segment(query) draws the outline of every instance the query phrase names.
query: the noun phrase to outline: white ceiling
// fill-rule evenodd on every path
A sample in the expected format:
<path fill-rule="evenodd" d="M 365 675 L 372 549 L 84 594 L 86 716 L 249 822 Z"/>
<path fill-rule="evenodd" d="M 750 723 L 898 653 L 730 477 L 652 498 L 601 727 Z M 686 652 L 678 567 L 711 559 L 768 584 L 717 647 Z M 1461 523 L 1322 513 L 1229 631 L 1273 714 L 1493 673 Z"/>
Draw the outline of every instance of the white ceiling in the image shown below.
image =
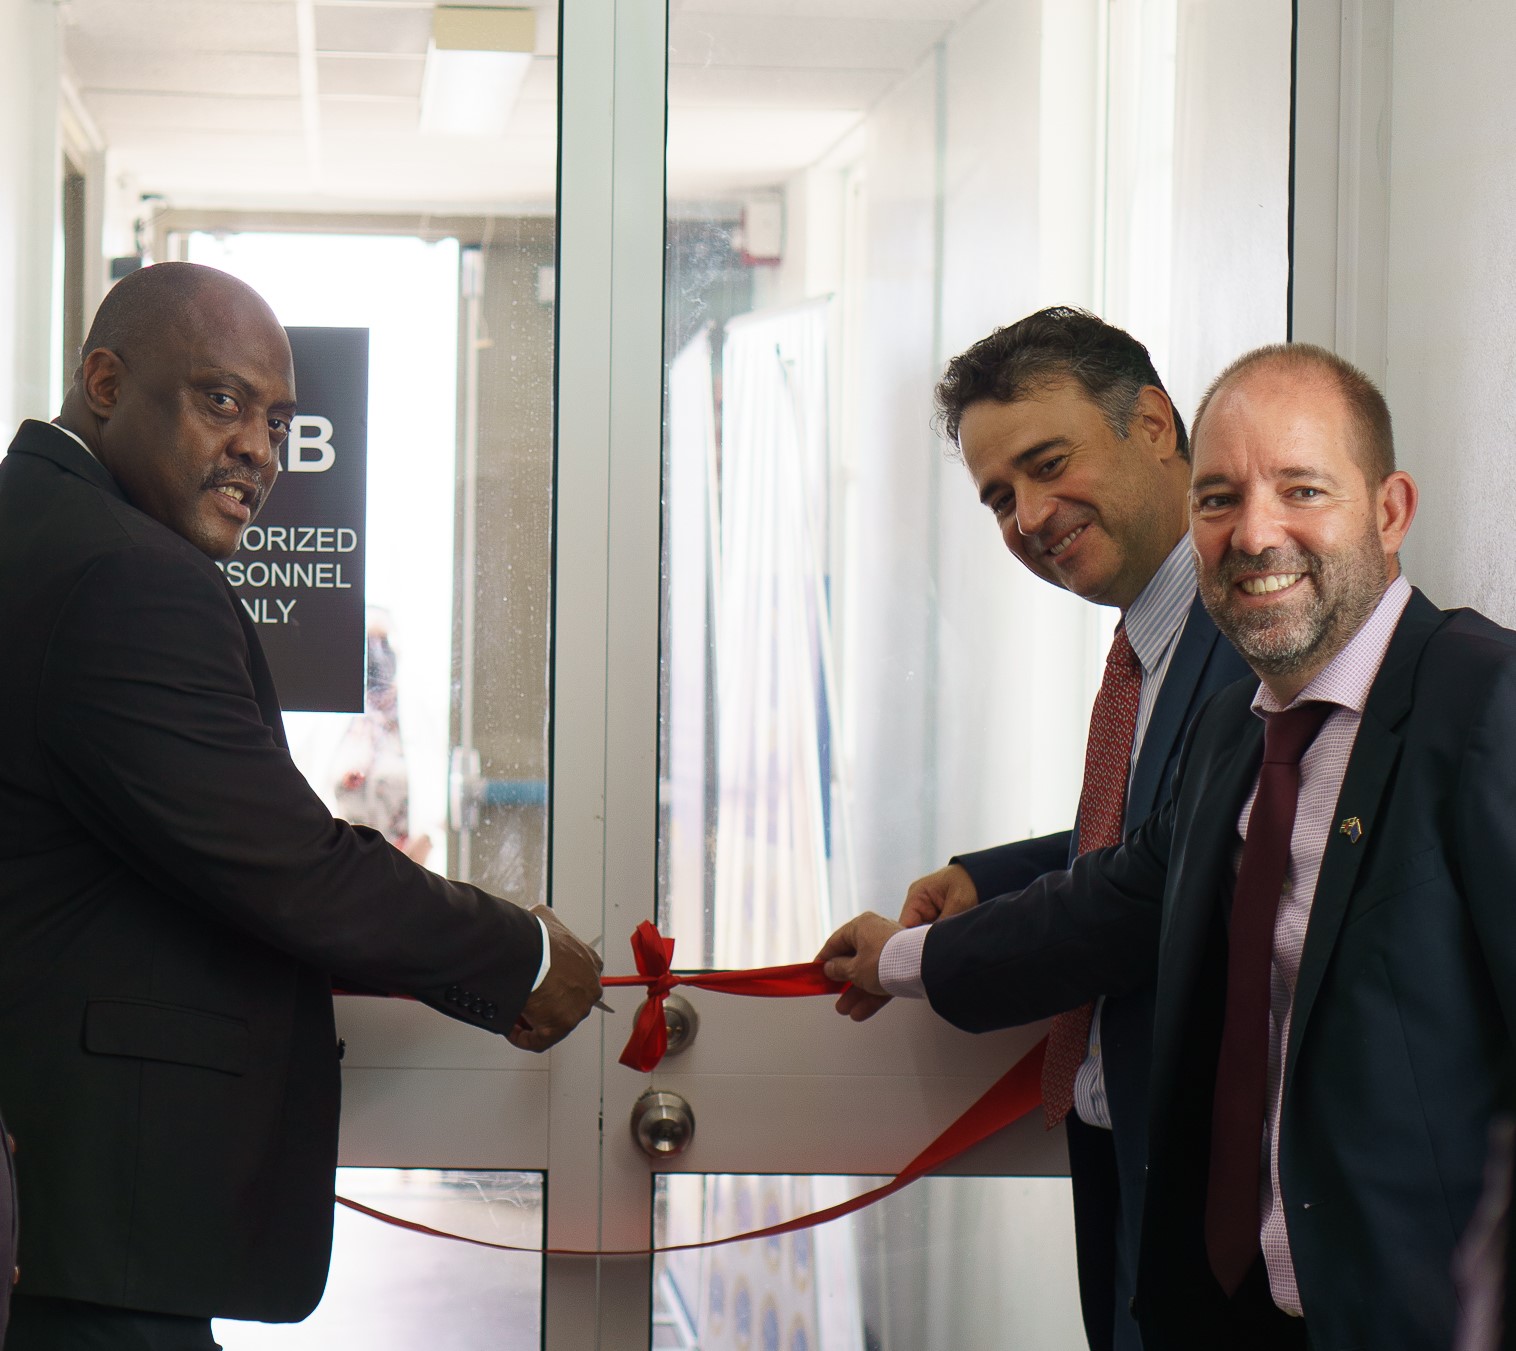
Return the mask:
<path fill-rule="evenodd" d="M 553 0 L 538 4 L 537 51 L 507 131 L 502 137 L 438 137 L 419 132 L 419 100 L 432 0 L 64 0 L 65 60 L 85 112 L 112 153 L 111 165 L 140 192 L 161 194 L 170 206 L 452 211 L 550 209 L 555 193 L 557 8 Z M 776 186 L 833 147 L 976 0 L 674 0 L 670 22 L 670 197 L 707 199 Z"/>

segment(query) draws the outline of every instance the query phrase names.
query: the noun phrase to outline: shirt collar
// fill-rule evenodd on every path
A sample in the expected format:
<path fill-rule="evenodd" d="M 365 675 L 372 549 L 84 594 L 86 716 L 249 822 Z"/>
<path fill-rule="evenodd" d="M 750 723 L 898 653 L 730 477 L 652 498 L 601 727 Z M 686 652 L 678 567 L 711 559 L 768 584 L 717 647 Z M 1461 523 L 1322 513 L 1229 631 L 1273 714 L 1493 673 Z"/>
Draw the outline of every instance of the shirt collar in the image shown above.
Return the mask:
<path fill-rule="evenodd" d="M 98 463 L 98 457 L 85 441 L 75 433 L 57 422 L 51 424 L 57 430 L 69 437 L 94 458 Z"/>
<path fill-rule="evenodd" d="M 1412 588 L 1402 572 L 1386 589 L 1375 608 L 1342 650 L 1304 688 L 1287 707 L 1314 701 L 1337 704 L 1362 714 L 1370 691 L 1382 665 L 1391 639 L 1412 593 Z M 1260 717 L 1286 708 L 1261 684 L 1252 704 L 1253 711 Z"/>
<path fill-rule="evenodd" d="M 1145 674 L 1157 667 L 1182 624 L 1194 599 L 1197 587 L 1194 557 L 1188 532 L 1179 541 L 1124 614 L 1126 633 Z"/>

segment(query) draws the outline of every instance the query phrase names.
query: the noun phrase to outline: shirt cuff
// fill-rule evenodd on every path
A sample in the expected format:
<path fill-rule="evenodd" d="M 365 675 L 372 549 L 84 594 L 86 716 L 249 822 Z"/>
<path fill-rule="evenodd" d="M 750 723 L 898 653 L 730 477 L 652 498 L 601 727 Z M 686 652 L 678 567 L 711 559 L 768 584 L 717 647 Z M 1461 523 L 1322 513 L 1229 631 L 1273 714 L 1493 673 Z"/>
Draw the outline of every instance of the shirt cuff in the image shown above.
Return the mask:
<path fill-rule="evenodd" d="M 544 919 L 539 915 L 534 916 L 541 930 L 542 946 L 541 962 L 534 982 L 530 991 L 535 992 L 543 983 L 549 973 L 551 962 L 551 954 L 549 934 Z"/>
<path fill-rule="evenodd" d="M 891 996 L 924 999 L 926 994 L 921 972 L 923 947 L 931 925 L 924 925 L 901 930 L 889 938 L 881 951 L 879 963 L 879 978 L 882 988 Z"/>

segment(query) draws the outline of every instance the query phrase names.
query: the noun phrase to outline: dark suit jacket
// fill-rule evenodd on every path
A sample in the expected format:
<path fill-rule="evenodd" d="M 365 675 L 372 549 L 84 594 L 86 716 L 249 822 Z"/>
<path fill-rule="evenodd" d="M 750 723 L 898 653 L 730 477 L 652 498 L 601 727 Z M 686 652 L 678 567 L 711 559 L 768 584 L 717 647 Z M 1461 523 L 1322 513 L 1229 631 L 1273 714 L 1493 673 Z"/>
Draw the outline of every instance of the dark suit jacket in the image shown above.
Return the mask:
<path fill-rule="evenodd" d="M 4 1121 L 0 1118 L 0 1345 L 3 1345 L 7 1325 L 13 1277 L 15 1272 L 18 1229 L 13 1161 L 9 1145 L 9 1137 Z"/>
<path fill-rule="evenodd" d="M 1149 981 L 1129 993 L 1108 998 L 1102 1008 L 1101 1051 L 1106 1093 L 1112 1119 L 1117 1181 L 1126 1203 L 1118 1207 L 1115 1197 L 1089 1196 L 1090 1190 L 1108 1187 L 1103 1170 L 1089 1169 L 1091 1177 L 1081 1177 L 1074 1157 L 1077 1213 L 1076 1242 L 1082 1299 L 1092 1339 L 1108 1345 L 1114 1283 L 1109 1247 L 1117 1213 L 1123 1215 L 1131 1252 L 1135 1252 L 1146 1168 L 1148 1095 L 1154 986 Z M 1158 808 L 1171 782 L 1185 733 L 1203 705 L 1220 689 L 1252 673 L 1217 629 L 1197 597 L 1191 606 L 1153 710 L 1128 791 L 1124 828 L 1129 836 Z M 963 855 L 953 860 L 966 868 L 983 900 L 1023 888 L 1041 874 L 1066 868 L 1078 853 L 1078 829 Z M 982 1030 L 952 1001 L 939 999 L 939 992 L 951 986 L 960 957 L 975 961 L 974 955 L 954 949 L 950 929 L 945 940 L 934 939 L 931 962 L 923 967 L 927 992 L 937 1010 L 970 1030 Z M 1102 1233 L 1091 1233 L 1093 1216 L 1105 1216 Z"/>
<path fill-rule="evenodd" d="M 1365 712 L 1335 814 L 1363 823 L 1358 843 L 1335 830 L 1326 848 L 1300 968 L 1286 1062 L 1280 1142 L 1281 1187 L 1302 1303 L 1314 1351 L 1442 1351 L 1452 1340 L 1456 1308 L 1449 1263 L 1479 1194 L 1489 1121 L 1512 1082 L 1516 997 L 1516 637 L 1469 610 L 1443 614 L 1416 592 L 1397 628 Z M 1123 847 L 1084 856 L 1069 870 L 933 928 L 923 955 L 930 969 L 936 944 L 972 940 L 984 956 L 950 988 L 954 1011 L 984 1027 L 1029 1021 L 1101 991 L 1131 989 L 1157 973 L 1149 1174 L 1136 1308 L 1148 1351 L 1230 1345 L 1229 1306 L 1209 1273 L 1202 1235 L 1212 1096 L 1223 1014 L 1226 935 L 1236 821 L 1261 759 L 1262 724 L 1249 710 L 1251 691 L 1242 684 L 1221 693 L 1201 714 L 1180 760 L 1172 800 Z"/>
<path fill-rule="evenodd" d="M 494 1033 L 510 1029 L 541 962 L 540 930 L 528 912 L 415 866 L 374 832 L 333 820 L 288 757 L 273 686 L 251 623 L 214 564 L 183 539 L 129 505 L 102 466 L 55 426 L 25 422 L 0 469 L 0 1104 L 18 1144 L 22 1291 L 162 1312 L 276 1321 L 302 1318 L 320 1299 L 329 1257 L 339 1096 L 330 973 L 376 989 L 410 994 Z"/>

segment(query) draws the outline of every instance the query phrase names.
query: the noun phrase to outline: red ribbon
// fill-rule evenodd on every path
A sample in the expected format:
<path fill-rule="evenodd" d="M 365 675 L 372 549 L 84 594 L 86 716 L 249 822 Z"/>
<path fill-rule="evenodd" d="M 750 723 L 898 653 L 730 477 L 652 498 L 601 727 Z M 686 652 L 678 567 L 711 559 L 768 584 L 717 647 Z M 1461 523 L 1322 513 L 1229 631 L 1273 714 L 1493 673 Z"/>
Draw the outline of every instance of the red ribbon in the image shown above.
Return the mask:
<path fill-rule="evenodd" d="M 840 993 L 847 984 L 826 977 L 819 961 L 755 969 L 678 975 L 671 971 L 675 940 L 663 937 L 651 921 L 640 922 L 630 940 L 638 975 L 603 977 L 604 987 L 646 985 L 649 994 L 637 1015 L 631 1035 L 618 1062 L 640 1072 L 650 1072 L 660 1063 L 667 1050 L 667 1033 L 663 1006 L 668 995 L 680 984 L 718 992 L 760 997 L 788 997 Z"/>
<path fill-rule="evenodd" d="M 903 1189 L 919 1178 L 934 1171 L 1040 1106 L 1042 1067 L 1047 1044 L 1045 1037 L 888 1182 L 836 1205 L 763 1228 L 697 1242 L 642 1249 L 581 1249 L 512 1245 L 455 1234 L 391 1215 L 337 1195 L 338 1204 L 404 1230 L 499 1250 L 583 1257 L 643 1257 L 659 1253 L 693 1250 L 776 1236 L 809 1228 L 851 1214 Z M 743 970 L 676 975 L 671 968 L 675 940 L 664 938 L 652 922 L 639 923 L 631 939 L 638 975 L 602 977 L 604 987 L 645 985 L 649 995 L 636 1017 L 633 1032 L 618 1061 L 642 1073 L 655 1069 L 667 1050 L 667 1031 L 663 1016 L 664 1000 L 679 985 L 759 997 L 783 997 L 838 993 L 847 985 L 826 977 L 819 962 Z"/>
<path fill-rule="evenodd" d="M 836 1205 L 758 1229 L 695 1242 L 640 1249 L 585 1249 L 515 1245 L 468 1237 L 397 1217 L 338 1195 L 337 1204 L 405 1230 L 498 1250 L 575 1257 L 644 1257 L 660 1253 L 687 1251 L 777 1236 L 809 1228 L 849 1215 L 903 1189 L 919 1178 L 934 1171 L 1038 1107 L 1041 1102 L 1041 1073 L 1047 1038 L 1042 1040 L 888 1182 Z M 635 983 L 634 978 L 623 978 L 623 983 Z"/>

